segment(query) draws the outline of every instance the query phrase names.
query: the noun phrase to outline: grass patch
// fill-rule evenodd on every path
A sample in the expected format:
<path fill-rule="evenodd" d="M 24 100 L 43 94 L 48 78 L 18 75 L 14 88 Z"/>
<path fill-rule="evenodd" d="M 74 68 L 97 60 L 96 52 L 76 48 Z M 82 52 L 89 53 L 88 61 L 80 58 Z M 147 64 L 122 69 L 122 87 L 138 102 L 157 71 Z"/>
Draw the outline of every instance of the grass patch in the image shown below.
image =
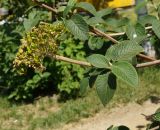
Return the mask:
<path fill-rule="evenodd" d="M 83 118 L 87 118 L 94 115 L 96 113 L 103 109 L 107 111 L 111 108 L 115 107 L 115 106 L 123 103 L 124 104 L 130 102 L 136 102 L 141 103 L 147 99 L 151 96 L 156 96 L 160 95 L 160 86 L 159 88 L 160 80 L 160 70 L 153 68 L 149 68 L 144 70 L 140 70 L 140 86 L 135 88 L 130 87 L 125 84 L 126 83 L 120 82 L 118 84 L 118 88 L 116 92 L 116 94 L 111 102 L 104 108 L 97 97 L 97 96 L 96 92 L 92 89 L 88 90 L 85 97 L 76 99 L 77 100 L 70 100 L 64 103 L 57 103 L 57 98 L 53 97 L 45 97 L 40 99 L 36 101 L 32 104 L 15 104 L 8 102 L 8 100 L 4 98 L 0 98 L 0 130 L 52 130 L 57 128 L 59 129 L 64 125 L 68 123 L 77 121 Z"/>

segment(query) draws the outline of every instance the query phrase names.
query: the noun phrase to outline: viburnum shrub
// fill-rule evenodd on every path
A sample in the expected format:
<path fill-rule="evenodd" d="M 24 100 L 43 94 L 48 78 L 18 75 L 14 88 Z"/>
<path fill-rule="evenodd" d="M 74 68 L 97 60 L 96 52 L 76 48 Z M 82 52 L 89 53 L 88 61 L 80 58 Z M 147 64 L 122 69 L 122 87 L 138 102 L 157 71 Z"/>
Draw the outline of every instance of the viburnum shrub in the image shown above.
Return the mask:
<path fill-rule="evenodd" d="M 38 70 L 43 70 L 44 68 L 42 62 L 45 56 L 49 56 L 56 60 L 64 61 L 73 64 L 78 64 L 82 66 L 89 67 L 84 74 L 84 78 L 80 81 L 80 92 L 82 96 L 84 94 L 88 86 L 92 87 L 94 85 L 96 89 L 98 95 L 103 104 L 106 105 L 112 98 L 117 88 L 117 79 L 118 79 L 126 83 L 132 87 L 137 87 L 139 82 L 138 76 L 136 71 L 136 67 L 138 68 L 160 63 L 160 61 L 150 57 L 143 55 L 143 49 L 141 44 L 148 40 L 153 36 L 160 38 L 160 23 L 159 18 L 152 16 L 148 15 L 141 18 L 137 23 L 133 24 L 126 18 L 119 20 L 110 16 L 114 14 L 114 10 L 108 8 L 97 11 L 94 6 L 88 3 L 84 2 L 77 3 L 75 0 L 69 0 L 66 6 L 60 6 L 52 8 L 39 2 L 34 0 L 38 4 L 50 10 L 55 13 L 55 17 L 56 21 L 52 23 L 40 23 L 38 26 L 34 27 L 28 32 L 26 34 L 22 40 L 22 45 L 21 45 L 14 61 L 14 66 L 23 70 L 28 67 L 31 67 Z M 58 51 L 61 42 L 70 37 L 83 41 L 84 44 L 88 44 L 90 51 L 89 56 L 85 59 L 88 61 L 81 61 L 74 59 L 70 57 L 65 57 L 57 54 L 57 49 Z M 153 62 L 138 64 L 137 57 L 143 60 L 153 61 Z M 150 37 L 146 36 L 151 33 Z M 104 45 L 108 43 L 108 46 Z"/>

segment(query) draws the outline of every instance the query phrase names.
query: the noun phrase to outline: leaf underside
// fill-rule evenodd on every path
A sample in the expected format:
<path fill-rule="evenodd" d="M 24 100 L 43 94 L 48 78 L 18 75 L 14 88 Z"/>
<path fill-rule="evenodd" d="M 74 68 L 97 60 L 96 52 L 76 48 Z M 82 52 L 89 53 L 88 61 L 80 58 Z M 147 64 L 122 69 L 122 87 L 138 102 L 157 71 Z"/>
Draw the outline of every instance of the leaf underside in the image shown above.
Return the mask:
<path fill-rule="evenodd" d="M 104 106 L 112 99 L 116 90 L 116 85 L 117 87 L 116 81 L 116 77 L 111 73 L 106 73 L 108 74 L 98 75 L 98 76 L 95 82 L 95 86 L 96 86 L 97 93 L 101 101 Z"/>

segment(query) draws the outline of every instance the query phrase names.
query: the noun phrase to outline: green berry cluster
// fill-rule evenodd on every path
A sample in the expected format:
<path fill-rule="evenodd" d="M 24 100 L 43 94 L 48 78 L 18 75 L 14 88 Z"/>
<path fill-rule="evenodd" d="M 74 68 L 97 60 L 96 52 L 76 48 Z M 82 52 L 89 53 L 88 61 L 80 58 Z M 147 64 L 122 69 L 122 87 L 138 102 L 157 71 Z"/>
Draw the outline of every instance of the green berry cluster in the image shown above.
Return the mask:
<path fill-rule="evenodd" d="M 43 63 L 43 59 L 47 56 L 54 56 L 56 53 L 58 49 L 59 43 L 59 38 L 66 30 L 66 29 L 62 22 L 57 22 L 52 24 L 46 23 L 40 23 L 38 27 L 33 27 L 30 32 L 26 33 L 25 37 L 22 40 L 21 38 L 21 43 L 22 43 L 16 55 L 16 57 L 13 63 L 15 68 L 16 67 L 18 68 L 22 71 L 24 71 L 26 67 L 31 67 L 39 71 L 43 71 L 45 68 L 42 63 Z"/>

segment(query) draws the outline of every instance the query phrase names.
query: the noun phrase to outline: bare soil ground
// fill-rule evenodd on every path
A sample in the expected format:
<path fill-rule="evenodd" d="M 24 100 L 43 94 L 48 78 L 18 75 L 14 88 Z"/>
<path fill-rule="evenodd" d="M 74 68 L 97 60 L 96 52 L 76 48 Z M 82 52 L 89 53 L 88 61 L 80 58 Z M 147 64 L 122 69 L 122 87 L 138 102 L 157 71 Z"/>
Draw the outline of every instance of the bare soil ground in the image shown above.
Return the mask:
<path fill-rule="evenodd" d="M 135 103 L 131 103 L 126 106 L 122 106 L 115 108 L 108 112 L 106 112 L 106 110 L 100 112 L 93 117 L 81 120 L 79 122 L 73 123 L 67 125 L 62 129 L 60 130 L 105 130 L 111 125 L 116 125 L 114 126 L 120 125 L 124 125 L 128 126 L 131 130 L 145 130 L 147 122 L 148 123 L 150 122 L 146 121 L 144 116 L 140 114 L 142 114 L 149 115 L 154 113 L 160 106 L 160 104 L 154 104 L 149 101 L 147 101 L 141 105 Z"/>

